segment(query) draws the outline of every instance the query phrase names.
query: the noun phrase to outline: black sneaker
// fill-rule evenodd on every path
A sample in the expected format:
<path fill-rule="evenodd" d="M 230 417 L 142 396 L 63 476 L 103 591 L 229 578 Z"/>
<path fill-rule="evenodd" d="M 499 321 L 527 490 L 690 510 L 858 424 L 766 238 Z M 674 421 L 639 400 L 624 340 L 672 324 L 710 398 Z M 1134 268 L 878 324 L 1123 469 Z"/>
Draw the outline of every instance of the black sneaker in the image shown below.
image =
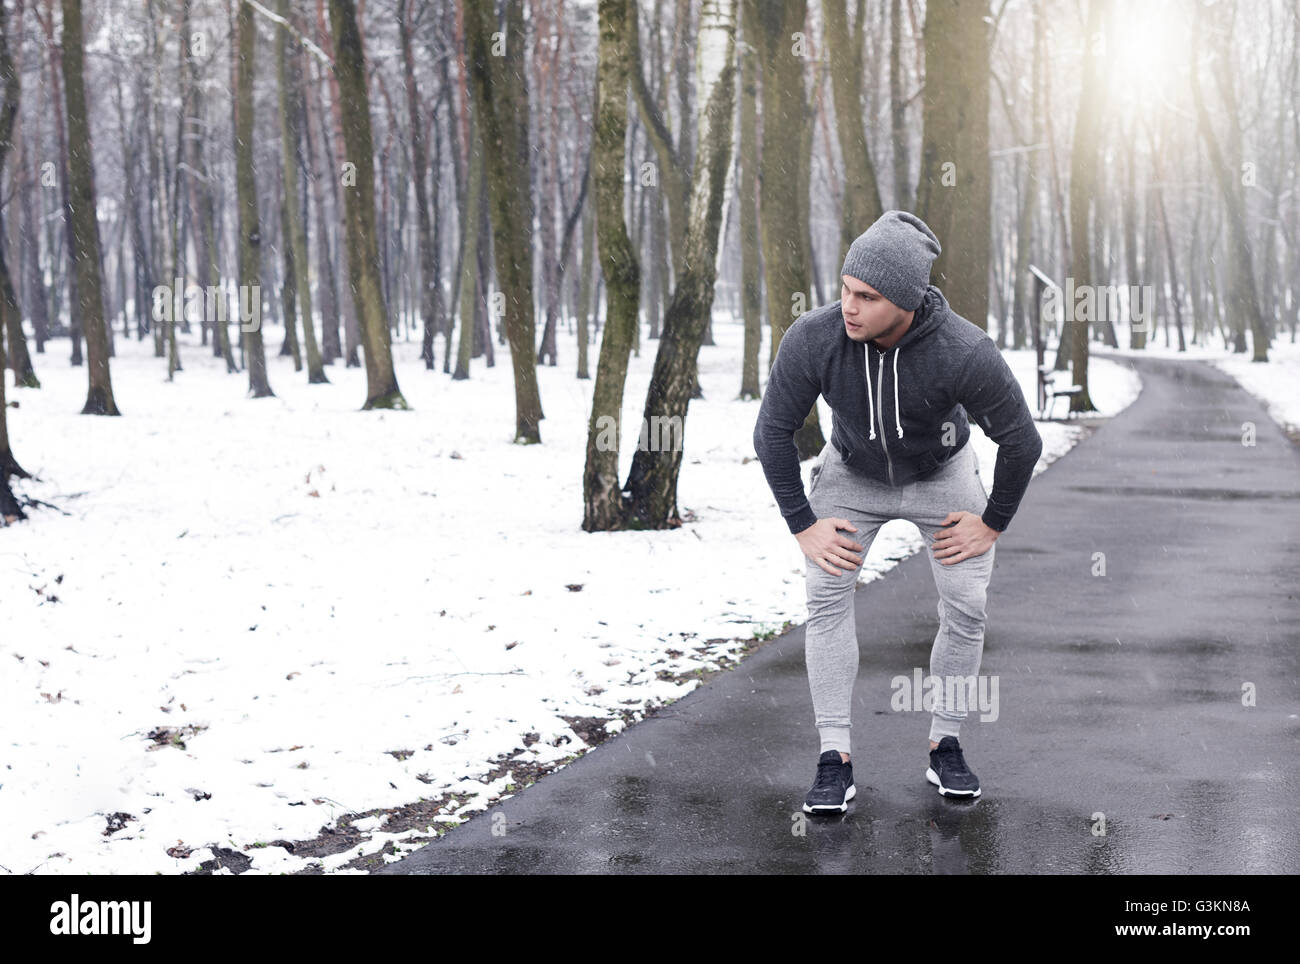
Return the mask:
<path fill-rule="evenodd" d="M 979 779 L 966 765 L 958 740 L 952 736 L 944 736 L 939 742 L 938 747 L 930 751 L 930 765 L 925 774 L 928 781 L 938 787 L 940 795 L 971 798 L 978 797 L 981 792 Z"/>
<path fill-rule="evenodd" d="M 805 800 L 803 811 L 811 814 L 841 812 L 847 811 L 847 802 L 855 796 L 851 763 L 843 762 L 839 750 L 826 750 L 819 758 L 816 779 Z"/>

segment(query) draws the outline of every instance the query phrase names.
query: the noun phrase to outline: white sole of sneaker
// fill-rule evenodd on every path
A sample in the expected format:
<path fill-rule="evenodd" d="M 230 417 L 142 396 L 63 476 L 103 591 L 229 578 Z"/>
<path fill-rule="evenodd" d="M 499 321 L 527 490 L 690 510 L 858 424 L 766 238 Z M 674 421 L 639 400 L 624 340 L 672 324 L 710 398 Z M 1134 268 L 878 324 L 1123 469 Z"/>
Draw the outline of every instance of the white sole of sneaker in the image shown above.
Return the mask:
<path fill-rule="evenodd" d="M 964 791 L 954 790 L 943 787 L 937 775 L 932 768 L 927 768 L 925 776 L 928 781 L 939 788 L 940 795 L 945 796 L 956 796 L 966 798 L 975 798 L 980 796 L 982 790 L 978 789 L 971 791 Z"/>
<path fill-rule="evenodd" d="M 855 797 L 856 793 L 855 785 L 850 785 L 846 792 L 844 800 L 844 804 L 837 806 L 826 806 L 810 807 L 805 803 L 802 808 L 805 813 L 813 814 L 835 812 L 845 812 L 847 809 L 847 803 Z"/>

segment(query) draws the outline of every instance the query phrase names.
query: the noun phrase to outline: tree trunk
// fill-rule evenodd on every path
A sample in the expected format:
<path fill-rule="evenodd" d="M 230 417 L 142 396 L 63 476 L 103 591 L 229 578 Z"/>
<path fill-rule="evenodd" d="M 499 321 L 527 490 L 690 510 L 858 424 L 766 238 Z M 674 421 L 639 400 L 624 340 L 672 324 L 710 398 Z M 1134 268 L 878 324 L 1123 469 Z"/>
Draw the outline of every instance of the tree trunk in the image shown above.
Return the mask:
<path fill-rule="evenodd" d="M 191 94 L 188 70 L 184 67 L 190 59 L 190 0 L 181 0 L 181 24 L 178 63 L 178 74 L 182 86 L 180 109 L 177 117 L 175 153 L 170 204 L 170 234 L 171 268 L 167 283 L 174 286 L 168 310 L 165 317 L 168 365 L 168 382 L 173 381 L 175 372 L 182 370 L 176 336 L 177 314 L 184 316 L 186 221 L 181 199 L 183 189 L 182 178 L 187 121 L 191 114 Z"/>
<path fill-rule="evenodd" d="M 299 154 L 303 113 L 301 74 L 297 49 L 290 55 L 289 46 L 291 39 L 287 27 L 283 24 L 277 32 L 277 78 L 280 96 L 282 161 L 287 226 L 285 244 L 289 254 L 285 264 L 292 264 L 296 293 L 296 308 L 301 317 L 306 352 L 309 384 L 328 383 L 315 332 L 309 274 L 309 255 L 306 228 L 306 212 L 303 208 L 300 190 L 302 172 Z M 288 20 L 289 0 L 278 0 L 278 15 Z M 295 350 L 295 370 L 300 370 L 298 354 Z M 291 320 L 286 312 L 286 324 Z"/>
<path fill-rule="evenodd" d="M 481 117 L 480 136 L 485 149 L 497 288 L 492 295 L 504 302 L 505 331 L 510 345 L 516 397 L 516 443 L 540 444 L 539 422 L 544 417 L 537 383 L 533 283 L 533 218 L 529 172 L 531 153 L 528 141 L 529 97 L 525 75 L 525 34 L 522 0 L 507 0 L 503 56 L 493 56 L 491 36 L 496 28 L 493 0 L 469 0 L 465 10 L 468 71 L 471 75 L 475 108 Z"/>
<path fill-rule="evenodd" d="M 890 49 L 889 72 L 890 114 L 893 153 L 893 209 L 911 210 L 908 145 L 907 104 L 903 91 L 901 0 L 890 0 Z M 858 0 L 855 27 L 856 37 L 860 38 L 864 32 L 862 21 L 865 15 L 863 0 Z M 855 42 L 860 50 L 860 40 Z"/>
<path fill-rule="evenodd" d="M 478 243 L 475 253 L 477 268 L 475 278 L 477 293 L 473 302 L 476 322 L 474 339 L 473 357 L 484 355 L 487 367 L 494 367 L 495 344 L 491 324 L 496 317 L 496 311 L 490 320 L 487 306 L 496 274 L 493 269 L 493 244 L 489 208 L 490 203 L 486 170 L 486 160 L 484 160 L 480 193 Z M 481 150 L 482 143 L 480 130 L 477 142 Z M 497 331 L 502 334 L 500 323 Z"/>
<path fill-rule="evenodd" d="M 567 273 L 569 260 L 579 219 L 585 207 L 590 181 L 590 154 L 589 152 L 577 197 L 571 210 L 565 220 L 560 246 L 560 252 L 555 264 L 554 298 L 548 311 L 547 327 L 551 332 L 552 341 L 551 350 L 554 365 L 554 334 L 558 321 L 553 311 L 560 307 L 560 299 Z"/>
<path fill-rule="evenodd" d="M 443 325 L 442 291 L 433 224 L 430 220 L 427 184 L 429 166 L 424 134 L 425 124 L 420 115 L 420 99 L 415 77 L 409 19 L 410 15 L 409 0 L 399 0 L 397 7 L 397 23 L 402 51 L 404 84 L 406 92 L 410 129 L 412 162 L 415 187 L 420 272 L 420 294 L 419 311 L 423 335 L 422 358 L 428 370 L 434 367 L 433 336 Z M 435 165 L 433 172 L 435 194 L 438 188 L 439 169 Z"/>
<path fill-rule="evenodd" d="M 261 321 L 261 239 L 254 167 L 254 146 L 253 79 L 256 32 L 253 7 L 240 2 L 237 17 L 236 105 L 235 153 L 237 198 L 239 217 L 239 319 L 249 381 L 249 391 L 253 398 L 270 397 L 274 394 L 269 384 Z"/>
<path fill-rule="evenodd" d="M 203 89 L 198 77 L 196 60 L 192 55 L 188 60 L 194 114 L 199 120 L 199 128 L 190 139 L 191 194 L 199 253 L 201 282 L 206 292 L 211 285 L 219 288 L 216 304 L 212 305 L 214 317 L 208 319 L 212 327 L 213 354 L 225 362 L 227 375 L 238 371 L 234 361 L 230 341 L 225 292 L 221 288 L 221 255 L 216 226 L 217 222 L 212 171 L 206 160 L 208 148 L 207 126 L 204 122 Z M 205 313 L 209 305 L 205 296 Z"/>
<path fill-rule="evenodd" d="M 1030 13 L 1033 24 L 1033 43 L 1031 59 L 1031 116 L 1026 173 L 1017 224 L 1017 244 L 1012 292 L 1011 324 L 1013 329 L 1013 347 L 1017 350 L 1026 347 L 1029 325 L 1040 325 L 1039 308 L 1035 294 L 1037 288 L 1028 270 L 1032 254 L 1031 245 L 1037 214 L 1037 204 L 1039 188 L 1040 152 L 1036 147 L 1041 135 L 1041 118 L 1040 107 L 1042 95 L 1041 76 L 1043 65 L 1043 37 L 1046 19 L 1040 3 L 1036 0 L 1031 5 Z M 1005 347 L 1005 340 L 1000 338 L 1000 347 Z"/>
<path fill-rule="evenodd" d="M 343 334 L 343 350 L 346 367 L 362 367 L 359 353 L 360 333 L 356 295 L 351 279 L 349 264 L 354 255 L 347 230 L 345 206 L 340 196 L 340 176 L 345 165 L 345 147 L 340 148 L 343 126 L 340 88 L 336 69 L 325 70 L 324 77 L 330 92 L 330 119 L 328 123 L 323 109 L 319 117 L 322 134 L 322 149 L 326 151 L 328 180 L 331 190 L 337 233 L 336 249 L 344 261 L 344 277 L 339 279 L 338 288 Z M 318 34 L 327 53 L 337 62 L 333 40 L 325 23 L 324 0 L 317 0 Z"/>
<path fill-rule="evenodd" d="M 585 380 L 590 378 L 589 366 L 590 321 L 595 269 L 595 205 L 594 201 L 585 206 L 582 225 L 583 241 L 580 284 L 576 308 L 577 367 L 576 378 Z"/>
<path fill-rule="evenodd" d="M 175 224 L 170 205 L 171 191 L 167 176 L 165 127 L 163 117 L 163 77 L 166 24 L 154 19 L 159 4 L 147 2 L 148 22 L 153 54 L 152 69 L 153 83 L 141 114 L 145 118 L 152 118 L 152 127 L 146 127 L 149 167 L 149 226 L 153 243 L 152 250 L 160 256 L 156 267 L 166 285 L 171 285 L 173 277 L 165 260 L 169 252 L 163 246 L 172 241 L 171 225 Z M 166 316 L 151 320 L 155 358 L 167 358 L 167 340 L 168 328 Z"/>
<path fill-rule="evenodd" d="M 23 314 L 19 297 L 3 251 L 0 250 L 0 281 L 7 289 L 7 296 L 0 300 L 0 310 L 8 339 L 8 362 L 14 373 L 16 387 L 40 388 L 40 382 L 35 373 L 22 324 Z M 24 264 L 24 249 L 36 242 L 34 237 L 24 243 L 13 245 L 19 254 L 15 267 L 20 279 Z M 4 247 L 4 214 L 0 210 L 0 249 Z M 12 151 L 12 143 L 5 148 L 6 155 Z M 0 378 L 5 370 L 0 367 Z"/>
<path fill-rule="evenodd" d="M 61 170 L 59 180 L 64 217 L 63 237 L 66 247 L 68 265 L 67 270 L 69 324 L 71 343 L 70 364 L 76 368 L 83 364 L 83 329 L 80 314 L 81 298 L 77 289 L 78 275 L 74 233 L 72 229 L 71 194 L 71 174 L 68 163 L 69 153 L 67 125 L 64 114 L 65 95 L 63 78 L 66 74 L 62 44 L 56 41 L 53 32 L 53 0 L 47 0 L 46 16 L 41 19 L 45 34 L 45 46 L 50 53 L 49 68 L 55 129 Z"/>
<path fill-rule="evenodd" d="M 1161 191 L 1158 186 L 1155 191 L 1157 209 L 1166 244 L 1166 258 L 1170 281 L 1170 299 L 1172 303 L 1178 342 L 1178 351 L 1186 352 L 1186 345 L 1182 317 L 1177 269 L 1171 232 Z M 1157 180 L 1160 177 L 1157 158 Z M 1158 157 L 1153 153 L 1153 159 Z"/>
<path fill-rule="evenodd" d="M 1137 229 L 1138 201 L 1136 186 L 1136 176 L 1137 160 L 1133 135 L 1136 131 L 1130 131 L 1129 136 L 1125 137 L 1125 187 L 1122 217 L 1127 281 L 1131 293 L 1134 286 L 1140 286 L 1142 273 L 1140 267 L 1141 262 L 1138 249 L 1138 233 Z M 1132 320 L 1133 312 L 1130 307 L 1130 349 L 1139 350 L 1144 348 L 1150 331 L 1143 328 L 1142 324 Z M 1149 326 L 1153 320 L 1153 316 L 1148 316 L 1143 323 Z M 1154 306 L 1147 306 L 1149 312 Z"/>
<path fill-rule="evenodd" d="M 1071 156 L 1070 187 L 1070 243 L 1072 254 L 1071 272 L 1075 285 L 1095 285 L 1095 279 L 1090 267 L 1091 245 L 1091 208 L 1097 180 L 1097 137 L 1100 114 L 1100 49 L 1097 40 L 1108 0 L 1089 0 L 1082 78 L 1082 96 L 1077 113 Z M 1071 370 L 1074 383 L 1082 387 L 1082 391 L 1071 398 L 1070 412 L 1096 411 L 1089 394 L 1088 373 L 1090 318 L 1076 319 L 1074 304 L 1064 304 L 1065 316 L 1062 339 L 1071 339 Z M 1104 310 L 1093 299 L 1093 304 L 1100 310 Z"/>
<path fill-rule="evenodd" d="M 859 22 L 852 33 L 849 28 L 845 0 L 823 0 L 825 42 L 829 56 L 837 132 L 840 144 L 845 179 L 841 218 L 840 245 L 845 253 L 854 240 L 883 214 L 875 170 L 867 144 L 861 100 L 861 89 L 864 73 L 858 36 L 863 28 Z"/>
<path fill-rule="evenodd" d="M 431 275 L 433 279 L 431 304 L 434 310 L 434 323 L 425 325 L 423 332 L 422 356 L 428 370 L 433 370 L 435 365 L 434 348 L 435 337 L 440 333 L 444 334 L 445 356 L 449 353 L 450 329 L 442 288 L 442 240 L 443 220 L 441 196 L 441 179 L 443 140 L 435 111 L 432 123 L 433 129 L 432 192 L 429 199 L 432 216 L 431 233 Z M 426 286 L 421 293 L 428 293 Z"/>
<path fill-rule="evenodd" d="M 668 206 L 669 243 L 674 278 L 680 272 L 683 244 L 687 225 L 691 167 L 680 146 L 675 144 L 668 123 L 667 115 L 653 99 L 644 77 L 638 22 L 639 12 L 638 5 L 634 3 L 627 7 L 628 26 L 626 35 L 629 64 L 629 79 L 646 136 L 658 159 L 656 182 L 663 190 Z M 678 31 L 683 31 L 679 10 Z M 684 115 L 680 130 L 687 130 Z M 680 140 L 687 143 L 688 137 L 682 136 Z M 679 90 L 679 103 L 684 101 Z M 665 85 L 669 76 L 665 72 Z"/>
<path fill-rule="evenodd" d="M 112 392 L 108 339 L 103 310 L 100 246 L 90 131 L 85 92 L 81 0 L 63 0 L 64 23 L 62 44 L 68 131 L 69 190 L 79 302 L 77 310 L 83 321 L 88 357 L 88 396 L 81 414 L 120 415 Z"/>
<path fill-rule="evenodd" d="M 1252 333 L 1253 349 L 1252 361 L 1263 362 L 1268 360 L 1269 340 L 1260 308 L 1251 256 L 1251 247 L 1246 218 L 1246 207 L 1239 177 L 1235 173 L 1239 168 L 1228 162 L 1216 136 L 1201 91 L 1198 75 L 1198 56 L 1203 23 L 1201 5 L 1196 5 L 1197 22 L 1193 29 L 1192 88 L 1199 131 L 1206 145 L 1212 167 L 1223 197 L 1229 235 L 1229 256 L 1233 279 L 1227 298 L 1230 317 L 1236 319 L 1242 331 L 1248 325 Z M 1221 56 L 1214 69 L 1218 71 L 1219 87 L 1230 116 L 1235 116 L 1237 105 Z M 1229 35 L 1225 49 L 1230 49 L 1232 39 Z"/>
<path fill-rule="evenodd" d="M 29 477 L 17 462 L 12 452 L 7 425 L 5 324 L 0 324 L 0 525 L 7 525 L 26 516 L 12 493 L 9 479 L 15 476 L 23 478 Z M 0 90 L 4 99 L 0 102 L 0 176 L 12 147 L 12 133 L 18 112 L 21 89 L 21 75 L 15 67 L 9 47 L 8 38 L 10 34 L 7 9 L 0 3 Z M 17 311 L 17 304 L 0 244 L 0 305 L 7 315 Z"/>
<path fill-rule="evenodd" d="M 563 186 L 560 176 L 554 116 L 556 108 L 554 93 L 556 69 L 554 52 L 535 48 L 532 62 L 537 76 L 535 128 L 537 157 L 535 184 L 538 214 L 538 266 L 540 273 L 539 305 L 544 319 L 536 351 L 537 365 L 557 366 L 558 357 L 556 331 L 559 290 L 556 254 L 558 240 L 556 232 L 557 206 L 563 215 Z M 534 29 L 540 37 L 556 32 L 558 40 L 558 25 L 552 27 L 545 5 L 535 3 L 530 6 L 533 12 Z"/>
<path fill-rule="evenodd" d="M 316 242 L 318 273 L 318 288 L 322 328 L 322 364 L 327 366 L 343 356 L 339 330 L 339 301 L 334 260 L 331 254 L 329 225 L 322 180 L 311 122 L 313 113 L 318 114 L 321 133 L 326 129 L 323 111 L 319 106 L 317 85 L 313 82 L 304 85 L 303 121 L 302 130 L 309 169 L 308 176 L 317 223 Z M 322 149 L 331 157 L 327 138 L 322 138 Z"/>
<path fill-rule="evenodd" d="M 814 136 L 819 104 L 822 100 L 824 86 L 821 82 L 820 71 L 815 71 L 812 99 L 808 104 L 798 148 L 798 168 L 796 196 L 799 204 L 798 215 L 799 235 L 804 247 L 803 260 L 807 268 L 809 284 L 809 308 L 826 303 L 812 239 L 811 208 L 811 192 Z"/>
<path fill-rule="evenodd" d="M 4 251 L 5 244 L 3 215 L 0 211 L 0 326 L 4 327 L 9 344 L 8 359 L 14 372 L 16 387 L 40 388 L 40 383 L 34 371 L 22 326 L 22 309 Z M 0 378 L 4 378 L 4 368 L 0 367 Z"/>
<path fill-rule="evenodd" d="M 756 43 L 758 37 L 757 0 L 743 0 L 741 17 L 745 42 L 740 53 L 741 83 L 739 174 L 737 185 L 738 218 L 741 254 L 741 306 L 744 324 L 744 336 L 740 400 L 760 399 L 759 358 L 762 336 L 761 292 L 762 284 L 758 214 L 758 184 L 757 95 L 758 71 Z"/>
<path fill-rule="evenodd" d="M 622 431 L 621 421 L 627 369 L 640 300 L 640 269 L 624 218 L 625 193 L 624 180 L 627 94 L 629 79 L 629 53 L 636 24 L 635 11 L 628 7 L 637 0 L 599 0 L 599 33 L 596 104 L 593 143 L 593 163 L 597 228 L 601 264 L 607 284 L 607 317 L 601 342 L 588 432 L 583 483 L 584 505 L 583 529 L 588 532 L 621 529 L 627 514 L 618 481 Z"/>
<path fill-rule="evenodd" d="M 791 45 L 792 35 L 803 31 L 807 0 L 795 0 L 781 4 L 759 2 L 755 42 L 761 53 L 763 134 L 759 170 L 762 249 L 771 332 L 769 370 L 791 321 L 809 309 L 809 268 L 807 262 L 807 200 L 801 202 L 798 151 L 809 116 L 804 89 L 804 51 Z M 793 438 L 801 458 L 813 457 L 825 447 L 815 403 Z"/>
<path fill-rule="evenodd" d="M 37 354 L 43 354 L 48 334 L 49 319 L 46 287 L 40 263 L 40 236 L 33 207 L 33 197 L 38 191 L 21 191 L 22 223 L 23 234 L 26 240 L 23 250 L 23 264 L 21 269 L 27 272 L 28 309 L 32 319 Z M 24 170 L 33 171 L 28 145 L 31 139 L 25 136 L 22 150 Z"/>
<path fill-rule="evenodd" d="M 389 321 L 381 280 L 374 191 L 374 157 L 365 61 L 353 0 L 329 0 L 343 130 L 348 159 L 354 167 L 355 183 L 346 183 L 347 242 L 350 253 L 349 270 L 358 316 L 367 380 L 367 396 L 363 408 L 409 409 L 398 385 L 392 360 Z"/>
<path fill-rule="evenodd" d="M 701 8 L 697 53 L 698 137 L 683 268 L 667 310 L 642 419 L 643 437 L 634 456 L 627 487 L 630 491 L 630 525 L 634 528 L 668 528 L 682 525 L 676 502 L 677 484 L 683 455 L 685 420 L 697 383 L 699 351 L 713 303 L 717 256 L 727 175 L 731 162 L 735 76 L 734 44 L 737 0 L 715 0 Z"/>
<path fill-rule="evenodd" d="M 989 61 L 988 0 L 933 0 L 927 5 L 924 32 L 926 72 L 923 95 L 923 135 L 917 205 L 918 213 L 939 239 L 943 250 L 932 266 L 931 280 L 942 289 L 955 312 L 987 331 L 991 188 L 989 157 Z"/>
<path fill-rule="evenodd" d="M 290 199 L 282 179 L 279 209 L 281 266 L 282 270 L 280 282 L 282 319 L 284 328 L 284 339 L 279 353 L 281 357 L 292 357 L 295 372 L 302 372 L 302 355 L 297 335 L 297 274 L 289 222 Z"/>
<path fill-rule="evenodd" d="M 140 202 L 151 194 L 139 183 L 138 160 L 141 138 L 138 132 L 143 125 L 144 112 L 138 111 L 133 121 L 129 121 L 122 94 L 120 78 L 116 78 L 114 90 L 119 124 L 123 134 L 123 173 L 127 226 L 132 263 L 133 309 L 137 341 L 143 339 L 150 329 L 149 314 L 154 284 L 152 263 L 148 254 L 146 236 L 140 214 Z M 137 102 L 145 96 L 142 83 L 137 76 L 134 96 Z M 130 338 L 130 319 L 123 317 L 123 337 Z M 57 320 L 57 308 L 54 315 Z"/>
<path fill-rule="evenodd" d="M 479 231 L 481 220 L 484 160 L 478 146 L 478 116 L 475 112 L 470 119 L 468 144 L 469 152 L 465 216 L 462 220 L 460 264 L 460 335 L 457 359 L 453 380 L 463 380 L 470 377 L 477 317 L 477 295 Z"/>

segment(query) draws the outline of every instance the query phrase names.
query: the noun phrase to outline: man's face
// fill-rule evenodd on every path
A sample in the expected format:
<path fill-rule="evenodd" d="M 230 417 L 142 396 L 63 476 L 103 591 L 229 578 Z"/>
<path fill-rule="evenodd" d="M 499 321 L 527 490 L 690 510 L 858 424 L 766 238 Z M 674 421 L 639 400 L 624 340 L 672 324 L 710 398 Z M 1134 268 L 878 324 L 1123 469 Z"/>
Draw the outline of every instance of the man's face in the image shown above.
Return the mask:
<path fill-rule="evenodd" d="M 914 311 L 904 311 L 869 285 L 851 276 L 842 275 L 841 306 L 847 335 L 854 341 L 863 342 L 875 339 L 888 341 L 892 334 L 909 323 Z"/>

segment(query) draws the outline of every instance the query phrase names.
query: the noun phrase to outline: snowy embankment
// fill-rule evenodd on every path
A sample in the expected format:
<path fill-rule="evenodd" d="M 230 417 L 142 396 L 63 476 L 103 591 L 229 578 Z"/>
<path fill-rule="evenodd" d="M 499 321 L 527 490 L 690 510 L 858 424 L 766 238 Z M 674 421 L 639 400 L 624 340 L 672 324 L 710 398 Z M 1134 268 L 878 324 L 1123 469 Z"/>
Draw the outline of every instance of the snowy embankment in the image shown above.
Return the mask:
<path fill-rule="evenodd" d="M 33 509 L 30 521 L 0 531 L 0 722 L 0 873 L 185 873 L 225 848 L 247 854 L 250 872 L 361 872 L 344 865 L 395 840 L 412 850 L 430 836 L 426 826 L 385 834 L 382 815 L 355 820 L 356 845 L 325 857 L 302 857 L 271 841 L 308 841 L 341 818 L 428 801 L 448 801 L 432 824 L 449 826 L 518 788 L 516 773 L 554 765 L 587 748 L 566 718 L 611 720 L 609 731 L 698 686 L 680 675 L 715 666 L 804 615 L 803 558 L 777 510 L 750 443 L 758 402 L 737 402 L 743 329 L 718 317 L 717 346 L 702 349 L 700 378 L 706 398 L 691 405 L 678 503 L 688 523 L 676 531 L 583 533 L 581 482 L 592 381 L 575 380 L 572 342 L 562 338 L 562 366 L 538 368 L 544 411 L 541 446 L 513 446 L 514 402 L 507 348 L 498 344 L 494 369 L 476 359 L 470 381 L 449 378 L 423 369 L 417 341 L 394 344 L 400 384 L 413 412 L 362 412 L 364 371 L 333 366 L 328 386 L 311 386 L 278 351 L 281 332 L 266 333 L 273 399 L 246 399 L 246 374 L 229 375 L 194 338 L 182 338 L 183 370 L 171 385 L 149 342 L 118 341 L 112 381 L 123 418 L 80 417 L 86 370 L 69 368 L 64 339 L 36 358 L 42 390 L 11 390 L 10 432 L 18 460 L 43 481 L 16 487 L 63 510 Z M 1093 400 L 1112 415 L 1136 397 L 1137 379 L 1121 366 L 1098 359 L 1090 367 Z M 914 525 L 892 521 L 872 545 L 864 579 L 922 547 Z M 630 368 L 623 425 L 637 426 L 657 343 L 646 340 Z M 1040 423 L 1045 448 L 1039 471 L 1074 444 L 1080 428 Z M 1033 404 L 1032 352 L 1007 353 Z M 972 426 L 986 481 L 993 477 L 994 445 Z M 623 474 L 638 439 L 624 428 Z"/>

